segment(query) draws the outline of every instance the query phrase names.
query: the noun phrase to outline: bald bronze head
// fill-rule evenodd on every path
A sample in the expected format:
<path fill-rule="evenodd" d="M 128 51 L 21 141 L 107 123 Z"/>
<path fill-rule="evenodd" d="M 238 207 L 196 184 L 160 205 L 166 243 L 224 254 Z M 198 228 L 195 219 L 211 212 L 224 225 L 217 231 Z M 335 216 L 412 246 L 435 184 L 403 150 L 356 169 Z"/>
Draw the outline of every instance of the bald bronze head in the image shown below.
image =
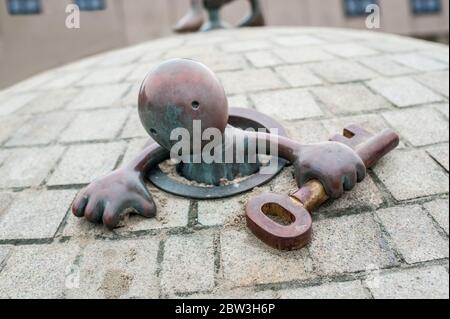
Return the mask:
<path fill-rule="evenodd" d="M 145 78 L 140 88 L 138 106 L 139 116 L 144 127 L 153 139 L 166 149 L 170 149 L 176 142 L 170 139 L 170 135 L 173 130 L 179 128 L 185 128 L 193 137 L 193 120 L 200 120 L 201 132 L 209 128 L 217 128 L 222 134 L 227 126 L 228 118 L 228 102 L 223 87 L 213 72 L 203 64 L 189 59 L 171 59 L 156 66 Z"/>

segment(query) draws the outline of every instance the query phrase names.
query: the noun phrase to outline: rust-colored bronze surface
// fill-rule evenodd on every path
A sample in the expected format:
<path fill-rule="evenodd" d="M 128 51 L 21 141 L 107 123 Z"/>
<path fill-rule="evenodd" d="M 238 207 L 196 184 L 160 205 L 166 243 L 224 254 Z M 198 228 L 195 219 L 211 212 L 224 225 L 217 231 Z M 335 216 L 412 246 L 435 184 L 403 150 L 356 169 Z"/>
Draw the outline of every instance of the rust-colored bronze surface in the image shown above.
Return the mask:
<path fill-rule="evenodd" d="M 306 211 L 312 212 L 330 198 L 336 198 L 337 194 L 342 194 L 342 189 L 351 189 L 353 184 L 356 180 L 361 181 L 365 175 L 365 169 L 375 164 L 378 160 L 397 146 L 399 142 L 399 136 L 390 129 L 386 129 L 374 136 L 362 128 L 355 125 L 345 127 L 343 136 L 337 135 L 332 138 L 330 144 L 316 144 L 311 150 L 307 150 L 307 155 L 303 151 L 298 152 L 300 164 L 295 168 L 299 170 L 300 178 L 296 181 L 301 188 L 288 196 L 269 194 L 263 194 L 253 198 L 246 205 L 246 217 L 247 225 L 254 234 L 268 245 L 284 250 L 298 249 L 306 245 L 311 237 L 312 223 L 300 223 L 304 225 L 310 225 L 310 228 L 300 227 L 290 227 L 299 223 L 294 218 L 292 224 L 285 226 L 278 223 L 267 217 L 267 214 L 278 214 L 280 207 L 284 208 L 284 213 L 293 216 L 301 216 L 301 221 L 305 220 L 304 215 Z M 355 167 L 355 159 L 346 152 L 342 153 L 342 149 L 331 147 L 335 142 L 347 145 L 355 150 L 354 155 L 358 157 L 364 166 L 364 171 L 358 162 Z M 322 180 L 332 183 L 331 197 Z M 349 160 L 350 168 L 346 168 L 345 162 Z M 342 178 L 338 186 L 336 178 Z M 297 203 L 290 206 L 286 203 Z M 334 157 L 335 162 L 331 163 Z M 305 150 L 303 145 L 301 150 Z M 323 161 L 325 165 L 319 163 Z"/>

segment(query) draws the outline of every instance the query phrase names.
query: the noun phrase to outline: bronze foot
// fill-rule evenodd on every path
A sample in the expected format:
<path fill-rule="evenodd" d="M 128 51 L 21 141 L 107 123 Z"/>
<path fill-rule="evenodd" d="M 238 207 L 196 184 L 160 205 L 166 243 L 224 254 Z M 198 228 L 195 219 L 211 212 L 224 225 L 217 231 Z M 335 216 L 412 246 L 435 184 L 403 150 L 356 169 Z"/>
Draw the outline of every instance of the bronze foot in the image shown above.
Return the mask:
<path fill-rule="evenodd" d="M 188 13 L 179 20 L 173 28 L 173 31 L 177 33 L 184 33 L 195 32 L 199 30 L 202 26 L 204 22 L 204 18 L 202 8 L 202 0 L 191 0 L 191 8 Z"/>

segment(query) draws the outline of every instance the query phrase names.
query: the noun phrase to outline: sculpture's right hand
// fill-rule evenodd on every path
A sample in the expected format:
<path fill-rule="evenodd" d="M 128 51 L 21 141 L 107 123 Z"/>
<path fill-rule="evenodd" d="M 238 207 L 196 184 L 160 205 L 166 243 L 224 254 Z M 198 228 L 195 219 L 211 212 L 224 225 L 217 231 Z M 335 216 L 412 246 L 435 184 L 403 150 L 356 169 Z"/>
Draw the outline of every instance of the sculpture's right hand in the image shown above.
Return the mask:
<path fill-rule="evenodd" d="M 124 216 L 131 211 L 135 212 L 147 218 L 154 217 L 156 213 L 156 206 L 151 195 L 148 191 L 146 187 L 141 173 L 137 171 L 126 168 L 121 168 L 101 177 L 96 179 L 79 192 L 72 206 L 72 211 L 75 216 L 80 217 L 84 216 L 88 221 L 97 223 L 102 221 L 104 225 L 111 229 L 117 226 Z"/>

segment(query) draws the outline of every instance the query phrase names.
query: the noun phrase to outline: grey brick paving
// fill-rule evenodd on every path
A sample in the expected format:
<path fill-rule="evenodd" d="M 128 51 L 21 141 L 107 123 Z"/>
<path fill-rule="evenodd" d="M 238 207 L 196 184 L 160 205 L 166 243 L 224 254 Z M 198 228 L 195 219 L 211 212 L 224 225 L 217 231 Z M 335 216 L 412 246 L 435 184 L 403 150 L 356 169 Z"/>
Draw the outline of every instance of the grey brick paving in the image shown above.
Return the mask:
<path fill-rule="evenodd" d="M 442 97 L 441 97 L 419 83 L 410 78 L 397 78 L 389 79 L 379 78 L 371 81 L 367 83 L 371 88 L 385 97 L 395 105 L 399 107 L 404 107 L 434 102 L 442 101 Z"/>
<path fill-rule="evenodd" d="M 374 287 L 370 288 L 371 292 L 375 298 L 384 299 L 402 299 L 406 298 L 417 299 L 433 299 L 437 298 L 442 299 L 449 299 L 449 278 L 448 273 L 444 267 L 440 266 L 434 266 L 432 267 L 425 267 L 423 268 L 400 271 L 389 272 L 381 274 L 377 280 L 379 282 Z"/>
<path fill-rule="evenodd" d="M 276 72 L 286 81 L 293 87 L 301 87 L 308 86 L 319 85 L 323 83 L 323 81 L 315 75 L 308 69 L 302 65 L 292 65 L 288 66 L 282 66 L 276 68 Z"/>
<path fill-rule="evenodd" d="M 375 32 L 313 28 L 255 28 L 168 37 L 101 54 L 40 74 L 0 92 L 0 280 L 0 297 L 166 298 L 448 298 L 448 46 Z M 197 201 L 173 196 L 147 185 L 157 205 L 157 216 L 149 219 L 131 213 L 114 231 L 73 216 L 69 209 L 76 192 L 89 181 L 129 161 L 140 152 L 149 139 L 142 127 L 136 109 L 140 84 L 150 68 L 172 56 L 199 60 L 215 71 L 224 85 L 230 106 L 253 108 L 272 116 L 283 124 L 292 138 L 303 143 L 322 142 L 351 124 L 358 124 L 374 133 L 390 126 L 402 136 L 400 146 L 370 170 L 367 178 L 338 200 L 326 203 L 313 214 L 313 241 L 305 249 L 289 252 L 276 251 L 258 240 L 245 226 L 244 209 L 250 197 L 270 191 L 284 195 L 297 188 L 291 167 L 287 167 L 272 181 L 247 193 L 223 200 Z"/>
<path fill-rule="evenodd" d="M 97 177 L 104 175 L 114 169 L 119 157 L 124 151 L 125 145 L 121 142 L 113 142 L 115 143 L 99 144 L 91 144 L 70 146 L 64 155 L 61 161 L 57 166 L 54 172 L 48 181 L 47 185 L 60 185 L 83 184 L 88 183 Z M 87 155 L 90 160 L 85 160 Z"/>
<path fill-rule="evenodd" d="M 75 195 L 75 191 L 71 190 L 57 190 L 53 191 L 26 191 L 17 196 L 14 201 L 6 211 L 0 218 L 0 239 L 4 240 L 11 239 L 39 239 L 52 238 L 61 223 L 64 216 Z"/>
<path fill-rule="evenodd" d="M 444 229 L 448 236 L 449 232 L 449 200 L 447 199 L 438 199 L 433 201 L 426 203 L 423 205 L 425 208 L 442 229 Z"/>
<path fill-rule="evenodd" d="M 32 245 L 15 247 L 14 251 L 8 260 L 6 265 L 0 273 L 0 298 L 23 298 L 27 299 L 42 298 L 63 298 L 65 295 L 66 284 L 71 284 L 72 278 L 70 275 L 76 257 L 80 250 L 79 245 L 70 243 L 64 244 L 42 245 Z"/>
<path fill-rule="evenodd" d="M 214 286 L 214 261 L 213 238 L 211 235 L 204 235 L 200 234 L 191 236 L 177 236 L 169 237 L 165 243 L 162 270 L 161 284 L 163 293 L 167 294 L 211 290 Z"/>
<path fill-rule="evenodd" d="M 366 213 L 353 216 L 345 216 L 336 218 L 332 218 L 318 221 L 313 224 L 313 239 L 310 245 L 311 256 L 319 272 L 327 274 L 335 274 L 369 270 L 375 267 L 395 266 L 398 262 L 394 254 L 383 236 L 381 229 L 377 224 L 370 213 Z"/>
<path fill-rule="evenodd" d="M 449 171 L 449 144 L 447 143 L 445 144 L 440 145 L 436 146 L 433 146 L 427 149 L 428 154 L 434 159 L 448 171 Z"/>
<path fill-rule="evenodd" d="M 444 193 L 447 193 L 449 189 L 448 184 L 448 174 L 444 173 L 443 169 L 436 163 L 423 151 L 395 151 L 380 161 L 373 169 L 376 174 L 392 194 L 396 200 L 404 200 Z"/>
<path fill-rule="evenodd" d="M 73 270 L 78 277 L 78 285 L 66 288 L 66 298 L 157 298 L 158 294 L 157 265 L 157 257 L 159 245 L 159 239 L 148 237 L 143 240 L 128 240 L 111 242 L 109 241 L 98 241 L 89 243 L 84 249 L 78 264 Z"/>
<path fill-rule="evenodd" d="M 414 263 L 443 258 L 448 257 L 448 242 L 442 237 L 434 226 L 431 219 L 427 215 L 420 206 L 407 206 L 403 207 L 398 207 L 381 210 L 376 213 L 378 217 L 388 233 L 393 246 L 398 250 L 408 263 Z"/>
<path fill-rule="evenodd" d="M 316 64 L 311 67 L 314 72 L 329 82 L 334 83 L 341 83 L 358 81 L 370 79 L 376 76 L 374 72 L 358 63 L 352 61 L 342 60 L 340 61 L 336 61 L 324 62 Z"/>
<path fill-rule="evenodd" d="M 313 276 L 312 262 L 306 250 L 301 250 L 290 252 L 281 252 L 267 246 L 258 240 L 247 230 L 238 231 L 236 230 L 226 230 L 221 235 L 221 260 L 225 285 L 230 286 L 245 286 L 258 284 L 280 282 L 298 279 L 305 279 Z"/>
<path fill-rule="evenodd" d="M 415 146 L 421 146 L 443 142 L 448 142 L 449 121 L 445 119 L 435 110 L 427 108 L 416 108 L 407 110 L 388 112 L 382 114 L 384 118 L 388 121 L 390 125 L 412 144 Z"/>
<path fill-rule="evenodd" d="M 313 117 L 317 117 L 323 114 L 323 113 L 312 95 L 307 91 L 300 89 L 295 89 L 291 90 L 284 90 L 273 92 L 267 92 L 256 94 L 252 94 L 250 97 L 258 110 L 262 112 L 281 119 L 301 119 Z"/>
<path fill-rule="evenodd" d="M 0 181 L 0 188 L 15 187 L 20 187 L 39 186 L 46 178 L 64 151 L 64 148 L 60 146 L 49 146 L 51 147 L 39 148 L 29 148 L 11 149 L 4 151 L 6 156 L 3 164 L 0 168 L 0 175 L 2 178 Z"/>
<path fill-rule="evenodd" d="M 69 112 L 59 112 L 55 113 L 34 115 L 26 122 L 21 126 L 17 128 L 11 138 L 7 141 L 5 145 L 10 146 L 28 146 L 41 144 L 42 145 L 48 144 L 55 141 L 59 135 L 69 124 L 72 119 L 73 114 Z"/>
<path fill-rule="evenodd" d="M 95 108 L 106 107 L 110 107 L 122 97 L 126 92 L 129 88 L 129 84 L 114 84 L 116 85 L 101 86 L 97 86 L 89 87 L 83 90 L 78 94 L 75 97 L 67 106 L 68 109 L 82 109 L 82 110 Z"/>
<path fill-rule="evenodd" d="M 371 111 L 390 107 L 390 104 L 385 100 L 379 96 L 373 94 L 364 86 L 360 84 L 346 84 L 344 85 L 340 85 L 328 87 L 322 87 L 313 89 L 314 93 L 331 112 L 336 114 L 341 113 L 349 113 L 365 111 Z"/>
<path fill-rule="evenodd" d="M 111 109 L 109 110 L 105 110 L 90 112 L 78 113 L 73 119 L 69 126 L 60 136 L 60 141 L 65 142 L 87 141 L 98 140 L 107 140 L 115 138 L 118 135 L 126 120 L 129 110 L 125 109 Z"/>
<path fill-rule="evenodd" d="M 342 282 L 328 283 L 322 285 L 316 286 L 292 289 L 281 290 L 279 293 L 282 299 L 365 299 L 369 298 L 369 294 L 362 285 L 360 281 L 350 281 L 346 282 Z"/>

